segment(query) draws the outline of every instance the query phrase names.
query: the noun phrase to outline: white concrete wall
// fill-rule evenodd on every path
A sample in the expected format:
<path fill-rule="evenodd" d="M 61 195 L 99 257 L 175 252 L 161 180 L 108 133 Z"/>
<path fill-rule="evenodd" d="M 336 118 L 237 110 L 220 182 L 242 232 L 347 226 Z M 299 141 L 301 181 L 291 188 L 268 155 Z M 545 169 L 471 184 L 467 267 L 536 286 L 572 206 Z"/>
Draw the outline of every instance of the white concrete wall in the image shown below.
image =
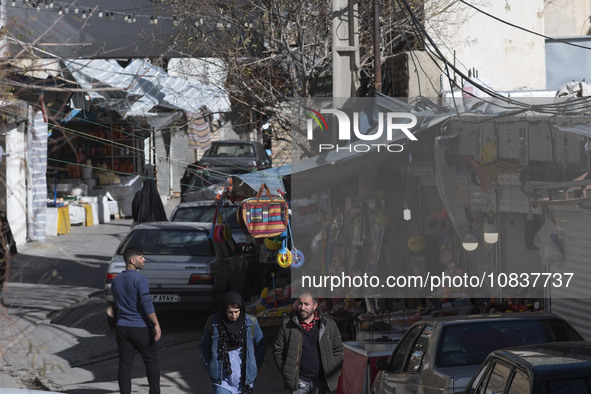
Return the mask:
<path fill-rule="evenodd" d="M 545 18 L 545 35 L 552 37 L 557 37 L 580 36 L 590 35 L 591 24 L 588 19 L 591 15 L 591 3 L 587 0 L 545 0 L 545 8 L 544 12 Z"/>
<path fill-rule="evenodd" d="M 478 77 L 495 90 L 545 89 L 545 57 L 544 38 L 520 30 L 502 23 L 459 2 L 435 0 L 427 0 L 426 8 L 429 18 L 425 27 L 449 62 L 454 62 L 455 51 L 455 65 L 467 75 L 469 69 L 478 69 Z M 469 2 L 480 9 L 501 19 L 538 33 L 544 34 L 544 0 L 494 1 L 472 0 Z M 453 3 L 445 12 L 441 12 L 443 5 Z M 449 83 L 444 80 L 444 89 L 449 90 Z"/>
<path fill-rule="evenodd" d="M 21 123 L 18 127 L 7 130 L 6 139 L 6 150 L 9 154 L 6 158 L 6 205 L 7 217 L 10 224 L 14 239 L 17 245 L 25 244 L 27 240 L 27 203 L 25 182 L 26 176 L 25 151 L 25 124 Z"/>

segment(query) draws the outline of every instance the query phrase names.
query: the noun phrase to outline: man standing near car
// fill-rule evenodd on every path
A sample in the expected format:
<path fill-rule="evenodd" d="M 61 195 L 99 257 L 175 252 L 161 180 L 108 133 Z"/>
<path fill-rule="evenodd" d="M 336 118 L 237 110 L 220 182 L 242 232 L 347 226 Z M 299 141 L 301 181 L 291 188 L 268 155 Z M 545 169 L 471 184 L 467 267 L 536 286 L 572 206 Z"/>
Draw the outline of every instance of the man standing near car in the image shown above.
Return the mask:
<path fill-rule="evenodd" d="M 161 338 L 161 330 L 150 295 L 148 280 L 137 272 L 144 267 L 145 259 L 141 250 L 137 248 L 130 247 L 125 250 L 123 256 L 127 268 L 114 278 L 112 284 L 112 292 L 118 310 L 117 317 L 116 337 L 119 355 L 118 378 L 119 389 L 121 394 L 131 394 L 131 372 L 136 350 L 140 353 L 145 365 L 150 394 L 160 394 L 160 374 L 156 342 Z"/>
<path fill-rule="evenodd" d="M 335 322 L 331 317 L 323 315 L 318 309 L 318 301 L 309 293 L 303 293 L 297 301 L 297 311 L 284 320 L 274 343 L 274 359 L 276 364 L 283 376 L 286 389 L 292 390 L 292 394 L 320 394 L 331 393 L 336 390 L 343 362 L 343 346 L 339 330 Z"/>

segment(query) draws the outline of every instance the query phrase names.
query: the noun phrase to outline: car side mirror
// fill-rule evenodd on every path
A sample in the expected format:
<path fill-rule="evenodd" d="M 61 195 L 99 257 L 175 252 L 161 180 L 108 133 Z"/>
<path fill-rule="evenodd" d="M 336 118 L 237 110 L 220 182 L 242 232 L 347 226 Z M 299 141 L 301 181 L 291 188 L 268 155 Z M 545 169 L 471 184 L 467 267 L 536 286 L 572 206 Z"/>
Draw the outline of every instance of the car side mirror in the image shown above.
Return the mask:
<path fill-rule="evenodd" d="M 382 370 L 386 371 L 390 369 L 389 368 L 388 358 L 382 358 L 377 360 L 377 364 L 376 365 L 378 370 Z"/>

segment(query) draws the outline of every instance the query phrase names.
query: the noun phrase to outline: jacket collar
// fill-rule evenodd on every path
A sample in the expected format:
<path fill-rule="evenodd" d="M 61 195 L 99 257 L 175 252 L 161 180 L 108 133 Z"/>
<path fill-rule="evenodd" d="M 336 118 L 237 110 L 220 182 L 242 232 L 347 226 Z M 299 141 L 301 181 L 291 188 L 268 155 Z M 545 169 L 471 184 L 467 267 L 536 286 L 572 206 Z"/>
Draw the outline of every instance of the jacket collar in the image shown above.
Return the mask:
<path fill-rule="evenodd" d="M 291 321 L 299 327 L 301 328 L 297 313 L 297 311 L 293 311 L 295 312 L 291 312 L 290 319 Z M 321 325 L 325 325 L 326 323 L 326 319 L 323 313 L 318 309 L 317 309 Z"/>

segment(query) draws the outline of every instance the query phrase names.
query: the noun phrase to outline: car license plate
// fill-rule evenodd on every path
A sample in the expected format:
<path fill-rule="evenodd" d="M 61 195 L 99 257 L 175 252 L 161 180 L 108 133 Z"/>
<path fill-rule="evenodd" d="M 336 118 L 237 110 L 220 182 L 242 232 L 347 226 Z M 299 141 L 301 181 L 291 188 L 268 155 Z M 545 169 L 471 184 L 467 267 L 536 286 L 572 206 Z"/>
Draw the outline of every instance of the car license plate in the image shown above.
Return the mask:
<path fill-rule="evenodd" d="M 180 298 L 179 295 L 173 294 L 153 294 L 152 297 L 152 301 L 154 302 L 167 303 L 173 303 L 180 302 Z"/>

